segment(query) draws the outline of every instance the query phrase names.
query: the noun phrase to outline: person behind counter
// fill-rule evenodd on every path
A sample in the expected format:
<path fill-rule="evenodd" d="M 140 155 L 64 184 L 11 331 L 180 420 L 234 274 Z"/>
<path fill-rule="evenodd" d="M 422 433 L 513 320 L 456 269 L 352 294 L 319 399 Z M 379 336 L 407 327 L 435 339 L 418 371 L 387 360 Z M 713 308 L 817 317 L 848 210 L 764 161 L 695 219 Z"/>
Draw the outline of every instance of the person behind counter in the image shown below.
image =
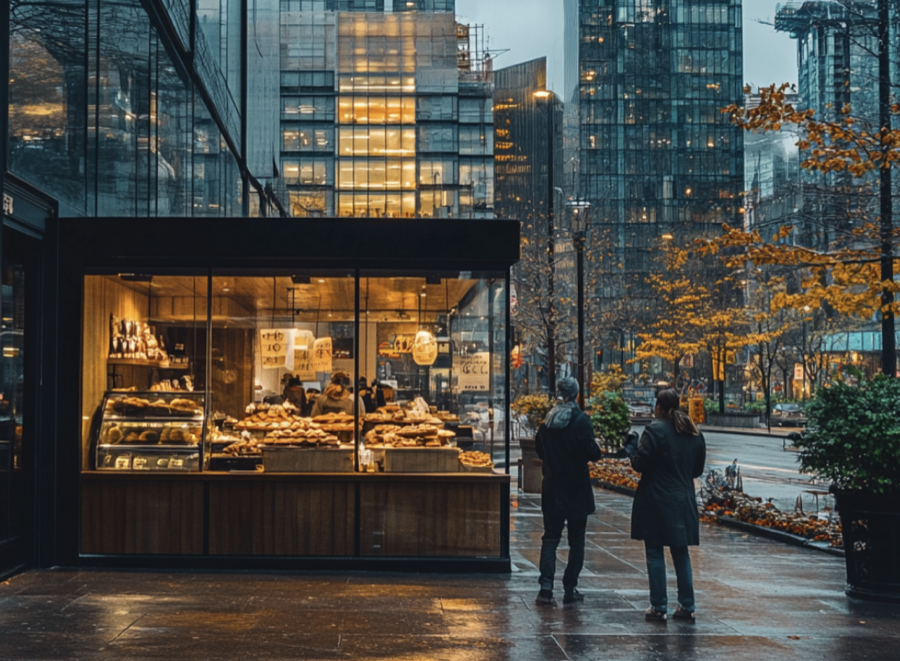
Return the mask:
<path fill-rule="evenodd" d="M 354 411 L 354 406 L 350 384 L 350 377 L 346 372 L 338 370 L 332 374 L 330 383 L 316 399 L 311 412 L 312 417 L 330 413 L 342 413 L 353 415 Z M 358 397 L 358 406 L 361 414 L 365 412 L 365 407 L 362 399 Z"/>
<path fill-rule="evenodd" d="M 265 397 L 263 401 L 268 404 L 279 404 L 290 403 L 296 407 L 301 415 L 308 415 L 311 404 L 307 399 L 306 393 L 300 380 L 288 373 L 283 376 L 281 381 L 283 388 L 282 394 L 278 396 Z"/>
<path fill-rule="evenodd" d="M 386 405 L 385 399 L 383 391 L 379 388 L 377 380 L 372 379 L 371 387 L 366 386 L 366 377 L 360 377 L 358 387 L 359 393 L 365 408 L 366 413 L 374 413 L 378 408 Z"/>

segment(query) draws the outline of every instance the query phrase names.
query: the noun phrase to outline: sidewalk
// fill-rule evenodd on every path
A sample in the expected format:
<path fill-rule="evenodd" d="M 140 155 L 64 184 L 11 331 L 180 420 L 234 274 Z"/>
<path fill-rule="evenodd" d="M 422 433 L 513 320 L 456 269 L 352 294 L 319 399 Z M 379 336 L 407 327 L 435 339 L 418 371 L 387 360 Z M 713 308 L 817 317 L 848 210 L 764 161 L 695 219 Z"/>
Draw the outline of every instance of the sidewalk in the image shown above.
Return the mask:
<path fill-rule="evenodd" d="M 302 573 L 194 573 L 56 570 L 26 573 L 0 585 L 0 659 L 328 659 L 428 661 L 564 661 L 679 659 L 720 660 L 895 660 L 900 642 L 900 607 L 849 600 L 843 593 L 844 567 L 841 559 L 704 524 L 701 547 L 692 551 L 698 600 L 697 625 L 670 621 L 667 626 L 642 621 L 648 597 L 642 547 L 628 538 L 631 498 L 598 491 L 598 513 L 590 519 L 585 569 L 579 586 L 587 600 L 575 606 L 539 607 L 534 604 L 541 531 L 539 497 L 513 497 L 512 539 L 514 571 L 512 575 L 437 575 L 316 572 Z"/>

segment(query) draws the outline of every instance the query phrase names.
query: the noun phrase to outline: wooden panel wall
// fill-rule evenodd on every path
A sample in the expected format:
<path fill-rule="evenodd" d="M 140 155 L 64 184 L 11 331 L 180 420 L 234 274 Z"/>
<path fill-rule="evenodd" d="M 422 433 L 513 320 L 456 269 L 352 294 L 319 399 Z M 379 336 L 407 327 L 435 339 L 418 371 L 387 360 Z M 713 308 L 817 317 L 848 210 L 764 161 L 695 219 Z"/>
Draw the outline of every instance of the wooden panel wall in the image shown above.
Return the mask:
<path fill-rule="evenodd" d="M 85 554 L 163 554 L 194 555 L 203 553 L 203 482 L 190 480 L 85 480 L 82 487 L 81 552 Z"/>
<path fill-rule="evenodd" d="M 215 555 L 351 556 L 355 553 L 353 531 L 355 486 L 353 482 L 291 482 L 287 481 L 241 482 L 211 482 L 209 496 L 209 553 Z"/>
<path fill-rule="evenodd" d="M 85 276 L 84 283 L 82 384 L 82 468 L 89 468 L 89 432 L 91 418 L 98 407 L 107 388 L 107 364 L 110 336 L 109 322 L 111 313 L 120 318 L 147 320 L 149 297 L 122 284 L 114 276 Z M 125 379 L 135 379 L 137 375 L 126 369 Z M 122 383 L 127 387 L 134 383 Z M 67 350 L 77 350 L 70 346 Z M 142 373 L 146 379 L 146 369 Z M 142 383 L 143 388 L 148 384 Z"/>
<path fill-rule="evenodd" d="M 360 551 L 362 556 L 475 557 L 500 557 L 500 484 L 467 482 L 362 482 L 360 489 Z"/>

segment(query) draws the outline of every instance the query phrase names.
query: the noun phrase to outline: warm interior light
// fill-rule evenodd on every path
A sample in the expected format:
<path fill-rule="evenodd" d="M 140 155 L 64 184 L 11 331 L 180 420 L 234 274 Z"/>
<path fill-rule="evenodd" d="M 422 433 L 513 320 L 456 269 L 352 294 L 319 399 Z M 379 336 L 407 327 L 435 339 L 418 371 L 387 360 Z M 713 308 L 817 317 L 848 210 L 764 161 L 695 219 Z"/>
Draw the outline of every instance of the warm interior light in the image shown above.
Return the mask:
<path fill-rule="evenodd" d="M 666 232 L 661 235 L 662 239 L 667 241 L 670 240 L 674 239 L 674 235 L 670 232 Z"/>
<path fill-rule="evenodd" d="M 551 96 L 552 92 L 545 90 L 541 90 L 534 92 L 534 96 L 538 98 L 547 98 Z"/>

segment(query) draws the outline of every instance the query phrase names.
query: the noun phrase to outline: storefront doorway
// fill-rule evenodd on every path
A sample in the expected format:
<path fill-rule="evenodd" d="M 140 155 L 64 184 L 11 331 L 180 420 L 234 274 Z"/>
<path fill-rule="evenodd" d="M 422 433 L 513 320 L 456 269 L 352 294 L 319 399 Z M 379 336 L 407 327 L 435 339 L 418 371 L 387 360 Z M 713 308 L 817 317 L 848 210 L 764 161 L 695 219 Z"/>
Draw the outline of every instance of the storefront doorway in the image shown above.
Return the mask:
<path fill-rule="evenodd" d="M 32 564 L 33 544 L 34 458 L 37 357 L 37 330 L 40 241 L 4 226 L 2 233 L 2 262 L 0 268 L 0 577 L 28 567 Z"/>

